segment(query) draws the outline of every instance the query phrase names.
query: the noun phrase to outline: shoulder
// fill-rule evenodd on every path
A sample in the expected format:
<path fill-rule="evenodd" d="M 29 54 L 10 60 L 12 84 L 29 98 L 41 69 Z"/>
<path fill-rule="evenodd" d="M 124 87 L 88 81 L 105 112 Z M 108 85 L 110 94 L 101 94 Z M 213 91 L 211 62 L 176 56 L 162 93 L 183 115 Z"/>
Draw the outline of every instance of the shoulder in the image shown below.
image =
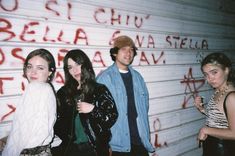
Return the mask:
<path fill-rule="evenodd" d="M 106 85 L 100 83 L 96 83 L 96 87 L 95 88 L 96 92 L 102 92 L 108 90 L 108 87 L 107 89 Z"/>
<path fill-rule="evenodd" d="M 132 76 L 139 79 L 143 81 L 144 80 L 143 76 L 136 70 L 132 68 L 134 67 L 129 67 L 129 69 L 131 72 Z"/>
<path fill-rule="evenodd" d="M 27 89 L 28 91 L 33 92 L 38 92 L 43 93 L 52 91 L 52 87 L 47 83 L 43 82 L 32 82 L 28 84 Z"/>
<path fill-rule="evenodd" d="M 235 111 L 235 92 L 233 91 L 234 92 L 229 92 L 226 97 L 224 102 L 224 106 L 223 104 L 225 114 L 228 114 L 228 118 L 233 118 L 234 118 L 235 114 L 234 109 Z M 232 117 L 231 116 L 232 114 Z"/>
<path fill-rule="evenodd" d="M 112 76 L 115 71 L 115 64 L 114 64 L 110 66 L 109 67 L 102 71 L 97 75 L 97 79 L 101 79 L 105 77 Z"/>
<path fill-rule="evenodd" d="M 96 83 L 96 86 L 94 92 L 95 96 L 99 96 L 98 97 L 101 95 L 107 95 L 111 94 L 107 86 L 103 84 L 99 83 Z"/>
<path fill-rule="evenodd" d="M 96 83 L 95 89 L 93 93 L 93 95 L 96 100 L 102 98 L 107 97 L 105 98 L 109 97 L 109 99 L 111 99 L 112 95 L 110 91 L 109 90 L 106 85 L 100 83 Z"/>
<path fill-rule="evenodd" d="M 235 91 L 232 91 L 228 93 L 225 98 L 224 103 L 224 107 L 227 108 L 228 111 L 230 107 L 230 110 L 232 108 L 233 109 L 234 108 L 235 110 Z"/>
<path fill-rule="evenodd" d="M 28 85 L 22 98 L 23 104 L 24 102 L 26 106 L 27 105 L 27 101 L 35 101 L 35 103 L 37 103 L 41 102 L 41 99 L 45 104 L 45 100 L 54 100 L 55 98 L 55 94 L 53 89 L 51 85 L 47 83 L 43 82 L 30 82 Z M 43 105 L 42 103 L 41 105 Z"/>
<path fill-rule="evenodd" d="M 61 96 L 59 95 L 65 95 L 66 93 L 66 88 L 67 87 L 63 86 L 57 91 L 57 95 Z"/>
<path fill-rule="evenodd" d="M 134 70 L 133 69 L 133 73 L 137 76 L 141 78 L 144 78 L 142 76 L 138 71 Z"/>
<path fill-rule="evenodd" d="M 227 96 L 226 100 L 229 104 L 230 103 L 234 102 L 235 104 L 235 91 L 232 91 L 228 93 Z"/>

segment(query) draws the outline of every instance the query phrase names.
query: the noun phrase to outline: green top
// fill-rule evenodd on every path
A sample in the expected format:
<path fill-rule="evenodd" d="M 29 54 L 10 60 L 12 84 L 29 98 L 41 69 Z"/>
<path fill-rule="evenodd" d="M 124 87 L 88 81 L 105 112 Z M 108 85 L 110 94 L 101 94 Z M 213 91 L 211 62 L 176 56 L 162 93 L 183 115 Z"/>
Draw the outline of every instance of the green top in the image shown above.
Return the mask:
<path fill-rule="evenodd" d="M 76 140 L 73 142 L 77 144 L 81 143 L 88 142 L 88 139 L 84 131 L 84 129 L 81 122 L 79 114 L 77 114 L 75 120 L 75 130 Z"/>

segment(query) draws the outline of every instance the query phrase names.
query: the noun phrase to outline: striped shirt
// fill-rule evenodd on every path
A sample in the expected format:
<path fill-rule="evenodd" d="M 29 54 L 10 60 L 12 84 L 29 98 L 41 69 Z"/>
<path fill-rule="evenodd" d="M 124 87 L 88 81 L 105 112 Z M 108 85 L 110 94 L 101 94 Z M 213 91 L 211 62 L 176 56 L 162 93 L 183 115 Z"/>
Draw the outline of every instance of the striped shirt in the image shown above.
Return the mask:
<path fill-rule="evenodd" d="M 205 109 L 206 119 L 206 123 L 205 123 L 208 127 L 219 128 L 228 128 L 228 121 L 226 117 L 224 112 L 220 111 L 217 104 L 216 104 L 214 100 L 214 96 L 213 94 L 210 100 L 206 106 Z"/>

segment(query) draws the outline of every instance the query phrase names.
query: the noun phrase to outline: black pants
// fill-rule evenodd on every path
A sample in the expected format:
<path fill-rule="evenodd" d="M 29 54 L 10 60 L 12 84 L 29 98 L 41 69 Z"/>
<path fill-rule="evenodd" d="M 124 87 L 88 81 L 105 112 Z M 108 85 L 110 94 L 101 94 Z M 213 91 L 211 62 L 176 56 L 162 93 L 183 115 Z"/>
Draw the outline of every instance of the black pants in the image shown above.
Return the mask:
<path fill-rule="evenodd" d="M 91 143 L 82 143 L 80 144 L 72 144 L 68 149 L 66 153 L 66 156 L 68 155 L 69 156 L 97 156 L 95 149 L 89 144 Z"/>
<path fill-rule="evenodd" d="M 206 140 L 203 143 L 203 156 L 235 156 L 235 140 L 227 140 L 216 138 L 217 137 L 208 136 Z"/>
<path fill-rule="evenodd" d="M 149 156 L 148 152 L 144 147 L 143 145 L 133 145 L 132 143 L 131 147 L 131 151 L 129 152 L 118 152 L 114 151 L 112 152 L 112 156 Z"/>
<path fill-rule="evenodd" d="M 109 156 L 109 145 L 107 144 L 98 144 L 97 142 L 96 146 L 97 146 L 95 150 L 89 143 L 84 144 L 80 144 L 80 145 L 72 143 L 68 146 L 67 144 L 61 144 L 60 146 L 54 147 L 51 149 L 52 153 L 53 156 Z"/>

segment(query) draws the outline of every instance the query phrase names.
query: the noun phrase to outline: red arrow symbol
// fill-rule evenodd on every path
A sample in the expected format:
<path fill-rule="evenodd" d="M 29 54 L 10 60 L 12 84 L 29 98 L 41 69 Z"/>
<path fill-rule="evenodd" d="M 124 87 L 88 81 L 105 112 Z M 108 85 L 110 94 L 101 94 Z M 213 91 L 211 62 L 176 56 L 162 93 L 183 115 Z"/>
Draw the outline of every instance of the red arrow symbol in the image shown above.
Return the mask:
<path fill-rule="evenodd" d="M 8 116 L 14 112 L 15 112 L 16 108 L 12 105 L 8 104 L 7 106 L 11 109 L 11 111 L 3 116 L 1 118 L 0 123 L 2 121 Z"/>

